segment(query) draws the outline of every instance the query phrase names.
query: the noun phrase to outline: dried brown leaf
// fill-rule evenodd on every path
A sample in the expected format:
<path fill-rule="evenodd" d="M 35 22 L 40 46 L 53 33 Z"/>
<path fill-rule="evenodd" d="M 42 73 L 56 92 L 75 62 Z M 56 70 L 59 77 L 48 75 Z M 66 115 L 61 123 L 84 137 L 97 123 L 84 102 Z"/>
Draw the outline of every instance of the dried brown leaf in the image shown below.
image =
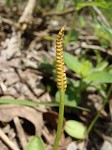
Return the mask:
<path fill-rule="evenodd" d="M 12 120 L 13 118 L 17 116 L 23 118 L 27 119 L 29 121 L 33 124 L 35 128 L 36 134 L 41 135 L 43 124 L 42 114 L 34 109 L 26 106 L 12 105 L 13 104 L 9 105 L 0 105 L 0 121 L 4 122 L 8 122 Z"/>
<path fill-rule="evenodd" d="M 6 42 L 7 48 L 5 49 L 1 52 L 1 56 L 6 59 L 10 59 L 15 56 L 20 56 L 21 52 L 20 53 L 21 39 L 21 34 L 19 33 L 13 33 L 16 35 L 13 35 L 10 39 L 6 40 Z"/>

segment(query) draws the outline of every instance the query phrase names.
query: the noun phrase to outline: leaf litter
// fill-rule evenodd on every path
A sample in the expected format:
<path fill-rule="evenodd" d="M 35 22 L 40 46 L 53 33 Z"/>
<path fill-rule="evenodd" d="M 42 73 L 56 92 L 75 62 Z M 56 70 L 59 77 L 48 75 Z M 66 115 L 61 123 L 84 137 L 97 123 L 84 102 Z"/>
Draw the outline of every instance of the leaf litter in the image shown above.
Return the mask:
<path fill-rule="evenodd" d="M 31 4 L 31 0 L 27 2 L 18 3 L 18 6 L 13 5 L 9 7 L 4 4 L 4 2 L 0 3 L 0 11 L 1 15 L 0 28 L 0 97 L 10 99 L 26 99 L 34 101 L 49 102 L 54 101 L 54 92 L 52 96 L 52 89 L 56 90 L 56 82 L 54 82 L 55 78 L 54 74 L 48 72 L 49 66 L 46 68 L 41 65 L 46 63 L 50 64 L 53 72 L 53 67 L 55 56 L 55 40 L 57 32 L 60 29 L 59 24 L 61 27 L 60 20 L 56 19 L 56 14 L 51 12 L 51 17 L 46 13 L 42 16 L 36 12 L 33 11 L 36 5 L 36 0 Z M 0 129 L 6 136 L 9 142 L 4 145 L 5 139 L 0 140 L 0 148 L 5 150 L 9 150 L 10 145 L 11 141 L 20 149 L 24 150 L 26 144 L 33 135 L 39 135 L 44 137 L 46 145 L 46 149 L 51 150 L 54 141 L 56 126 L 56 122 L 54 128 L 50 127 L 46 124 L 57 118 L 55 118 L 50 112 L 48 118 L 44 119 L 43 116 L 49 112 L 50 108 L 43 106 L 35 107 L 31 107 L 15 105 L 9 104 L 11 105 L 0 105 Z M 99 46 L 91 45 L 98 42 L 98 37 L 91 35 L 91 31 L 87 30 L 82 30 L 78 29 L 80 34 L 77 45 L 70 46 L 66 49 L 72 52 L 79 56 L 81 52 L 82 48 L 99 49 L 100 51 L 105 53 L 105 49 Z M 96 141 L 90 142 L 89 146 L 85 147 L 85 142 L 78 142 L 71 138 L 66 136 L 63 131 L 60 146 L 60 150 L 66 149 L 68 150 L 77 149 L 78 147 L 79 150 L 90 149 L 90 147 L 101 148 L 101 150 L 106 150 L 105 146 L 111 149 L 111 144 L 104 137 L 103 139 L 104 141 L 102 146 L 96 144 L 100 136 L 101 139 L 101 135 L 94 140 Z M 94 112 L 93 105 L 97 111 L 101 105 L 101 99 L 99 100 L 98 94 L 89 93 L 91 94 L 86 95 L 84 99 L 89 99 L 88 105 L 92 108 L 94 117 Z M 91 116 L 87 113 L 83 112 L 78 116 L 83 122 L 87 123 L 87 120 L 91 120 Z M 106 111 L 102 111 L 101 115 L 106 118 L 108 115 Z M 20 139 L 19 131 L 24 137 L 21 141 Z M 108 127 L 105 123 L 101 130 L 103 130 Z M 28 13 L 29 5 L 31 9 L 30 16 Z M 93 133 L 92 137 L 95 136 L 96 138 L 96 133 Z M 87 140 L 93 140 L 90 134 L 90 139 Z M 28 125 L 31 123 L 34 127 Z M 30 135 L 28 131 L 31 131 L 31 135 Z M 78 77 L 74 75 L 76 79 Z M 23 144 L 25 139 L 25 145 Z M 63 18 L 63 23 L 65 24 Z M 50 88 L 51 84 L 53 86 Z M 74 8 L 71 10 L 74 11 Z M 48 80 L 48 83 L 45 81 Z M 62 16 L 65 14 L 61 14 Z M 73 50 L 76 49 L 76 51 Z"/>

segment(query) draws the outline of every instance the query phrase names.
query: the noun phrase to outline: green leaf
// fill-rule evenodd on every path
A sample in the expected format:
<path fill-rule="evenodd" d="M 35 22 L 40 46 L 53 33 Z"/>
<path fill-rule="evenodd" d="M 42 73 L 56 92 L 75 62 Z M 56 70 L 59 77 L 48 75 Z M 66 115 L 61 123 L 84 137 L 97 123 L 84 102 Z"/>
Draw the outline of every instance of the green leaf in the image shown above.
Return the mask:
<path fill-rule="evenodd" d="M 94 72 L 88 75 L 84 80 L 96 82 L 107 83 L 112 83 L 112 73 L 111 73 L 105 71 L 102 71 L 98 72 Z"/>
<path fill-rule="evenodd" d="M 104 1 L 100 1 L 88 2 L 84 3 L 86 2 L 80 3 L 79 2 L 76 9 L 79 10 L 83 8 L 83 7 L 92 6 L 96 6 L 104 8 L 108 8 L 112 6 L 112 3 L 107 2 L 103 0 Z"/>
<path fill-rule="evenodd" d="M 28 144 L 26 148 L 26 150 L 45 150 L 45 147 L 42 139 L 38 136 L 34 136 L 33 139 L 32 137 Z"/>
<path fill-rule="evenodd" d="M 59 107 L 59 103 L 55 102 L 35 102 L 27 100 L 23 100 L 11 99 L 0 99 L 0 104 L 16 104 L 21 105 L 32 106 L 30 107 L 35 106 L 43 105 L 51 107 Z M 89 111 L 87 110 L 89 109 L 78 106 L 71 105 L 67 104 L 68 107 L 71 107 L 76 108 L 82 110 Z"/>
<path fill-rule="evenodd" d="M 105 61 L 98 63 L 98 64 L 94 69 L 94 71 L 102 71 L 108 66 L 108 62 L 106 61 Z"/>
<path fill-rule="evenodd" d="M 92 68 L 92 63 L 91 62 L 87 60 L 88 61 L 83 60 L 85 61 L 81 62 L 81 74 L 83 77 L 87 75 L 90 71 Z"/>
<path fill-rule="evenodd" d="M 80 74 L 81 69 L 80 66 L 81 65 L 77 57 L 74 56 L 66 52 L 64 52 L 64 61 L 67 66 L 73 71 L 79 74 Z"/>
<path fill-rule="evenodd" d="M 58 0 L 58 5 L 57 3 L 56 11 L 59 12 L 63 11 L 64 7 L 64 4 L 65 0 Z"/>
<path fill-rule="evenodd" d="M 85 138 L 86 128 L 83 124 L 77 121 L 73 120 L 70 120 L 66 122 L 65 125 L 65 132 L 72 137 L 78 139 L 84 139 Z"/>
<path fill-rule="evenodd" d="M 98 21 L 98 25 L 99 29 L 101 29 L 104 33 L 105 34 L 107 35 L 105 36 L 109 36 L 107 37 L 112 38 L 112 29 L 106 26 L 103 22 L 98 20 L 97 23 Z"/>
<path fill-rule="evenodd" d="M 43 105 L 51 107 L 57 107 L 60 105 L 58 103 L 50 102 L 35 102 L 28 100 L 24 100 L 10 99 L 0 99 L 0 104 L 16 104 L 21 105 L 32 106 L 30 107 L 35 106 Z"/>

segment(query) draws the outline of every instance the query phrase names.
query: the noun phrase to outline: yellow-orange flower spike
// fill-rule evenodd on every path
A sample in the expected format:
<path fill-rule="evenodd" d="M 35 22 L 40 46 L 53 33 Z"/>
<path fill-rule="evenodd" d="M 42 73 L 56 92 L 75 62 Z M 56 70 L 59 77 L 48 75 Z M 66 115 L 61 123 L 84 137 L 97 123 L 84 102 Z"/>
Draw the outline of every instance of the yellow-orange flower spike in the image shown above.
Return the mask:
<path fill-rule="evenodd" d="M 63 88 L 65 91 L 67 86 L 67 81 L 66 76 L 64 63 L 63 54 L 63 42 L 62 42 L 64 34 L 65 28 L 67 26 L 64 25 L 59 32 L 57 36 L 56 43 L 56 65 L 57 79 L 57 86 L 59 90 Z"/>

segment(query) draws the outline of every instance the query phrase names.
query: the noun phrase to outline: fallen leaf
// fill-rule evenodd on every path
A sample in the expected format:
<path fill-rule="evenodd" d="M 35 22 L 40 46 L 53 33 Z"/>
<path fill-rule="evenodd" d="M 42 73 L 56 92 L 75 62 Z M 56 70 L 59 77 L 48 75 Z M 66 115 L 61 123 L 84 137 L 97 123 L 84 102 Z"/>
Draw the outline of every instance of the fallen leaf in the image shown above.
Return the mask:
<path fill-rule="evenodd" d="M 77 150 L 77 146 L 75 142 L 72 142 L 67 146 L 67 150 Z"/>
<path fill-rule="evenodd" d="M 12 105 L 0 105 L 0 121 L 4 122 L 8 122 L 12 120 L 13 118 L 17 116 L 23 118 L 27 119 L 29 121 L 34 125 L 36 134 L 41 135 L 43 124 L 43 122 L 42 113 L 37 111 L 34 109 L 26 106 Z"/>
<path fill-rule="evenodd" d="M 109 141 L 104 141 L 103 146 L 102 144 L 101 150 L 112 150 L 112 143 L 108 142 Z"/>
<path fill-rule="evenodd" d="M 21 52 L 20 52 L 21 38 L 20 39 L 21 35 L 20 33 L 15 33 L 17 34 L 13 33 L 14 34 L 16 35 L 14 35 L 9 39 L 7 41 L 7 47 L 3 52 L 2 50 L 1 56 L 7 59 L 10 59 L 15 56 L 20 56 Z"/>

